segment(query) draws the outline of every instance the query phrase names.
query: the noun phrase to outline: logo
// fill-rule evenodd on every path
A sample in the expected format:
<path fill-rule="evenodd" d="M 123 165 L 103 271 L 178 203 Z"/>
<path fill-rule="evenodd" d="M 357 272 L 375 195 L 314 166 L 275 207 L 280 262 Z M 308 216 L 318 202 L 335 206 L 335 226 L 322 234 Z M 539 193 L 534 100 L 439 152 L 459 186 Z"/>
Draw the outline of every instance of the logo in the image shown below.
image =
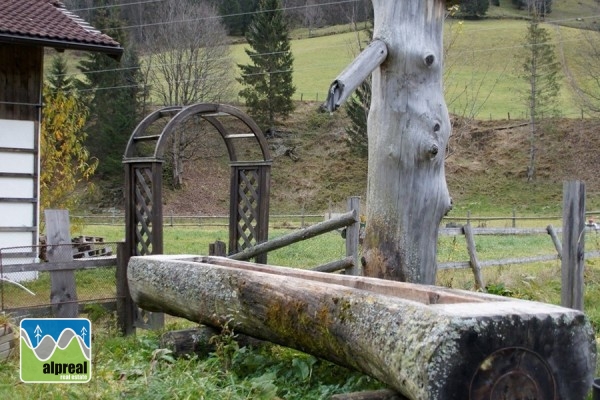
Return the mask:
<path fill-rule="evenodd" d="M 91 324 L 88 319 L 80 318 L 69 319 L 55 318 L 26 318 L 20 321 L 20 371 L 21 381 L 28 383 L 82 383 L 89 382 L 91 378 Z"/>

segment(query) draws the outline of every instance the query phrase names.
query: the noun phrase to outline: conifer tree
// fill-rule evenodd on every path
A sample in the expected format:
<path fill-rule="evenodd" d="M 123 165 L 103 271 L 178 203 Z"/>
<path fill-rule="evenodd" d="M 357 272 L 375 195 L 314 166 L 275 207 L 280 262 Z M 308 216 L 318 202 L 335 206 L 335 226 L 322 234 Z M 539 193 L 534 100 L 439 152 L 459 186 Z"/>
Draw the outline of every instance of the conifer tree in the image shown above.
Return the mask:
<path fill-rule="evenodd" d="M 90 118 L 87 126 L 88 136 L 86 144 L 92 155 L 99 160 L 97 174 L 104 180 L 116 182 L 120 182 L 122 175 L 122 159 L 128 139 L 139 120 L 140 101 L 143 91 L 141 83 L 140 65 L 138 56 L 132 46 L 128 46 L 125 30 L 117 29 L 124 24 L 117 13 L 118 8 L 113 7 L 95 9 L 91 19 L 92 24 L 118 41 L 125 49 L 120 62 L 103 54 L 97 53 L 90 53 L 80 62 L 78 67 L 85 77 L 78 85 L 90 111 Z"/>
<path fill-rule="evenodd" d="M 528 90 L 524 96 L 529 112 L 530 125 L 529 144 L 529 164 L 527 170 L 527 180 L 532 181 L 535 177 L 536 154 L 540 133 L 540 122 L 545 118 L 558 115 L 557 102 L 560 89 L 559 74 L 561 67 L 555 55 L 555 48 L 546 29 L 540 25 L 540 17 L 535 9 L 529 22 L 524 45 L 525 53 L 522 64 L 523 72 L 522 77 L 528 84 Z"/>
<path fill-rule="evenodd" d="M 238 94 L 245 99 L 250 114 L 262 128 L 273 133 L 277 117 L 287 117 L 293 110 L 292 96 L 296 90 L 292 82 L 293 62 L 293 56 L 291 52 L 288 27 L 283 14 L 280 0 L 259 0 L 259 12 L 255 14 L 246 34 L 246 38 L 251 48 L 245 50 L 252 62 L 247 65 L 238 65 L 241 70 L 242 76 L 239 80 L 244 87 Z"/>
<path fill-rule="evenodd" d="M 346 129 L 347 137 L 346 142 L 352 153 L 362 158 L 367 158 L 368 151 L 367 121 L 371 99 L 371 86 L 369 78 L 356 89 L 354 94 L 348 101 L 346 107 L 346 113 L 350 119 L 350 124 Z"/>
<path fill-rule="evenodd" d="M 53 57 L 50 69 L 47 78 L 47 80 L 50 90 L 56 92 L 60 90 L 66 93 L 72 92 L 75 88 L 75 80 L 73 76 L 69 75 L 67 62 L 65 57 L 61 54 L 58 54 Z"/>

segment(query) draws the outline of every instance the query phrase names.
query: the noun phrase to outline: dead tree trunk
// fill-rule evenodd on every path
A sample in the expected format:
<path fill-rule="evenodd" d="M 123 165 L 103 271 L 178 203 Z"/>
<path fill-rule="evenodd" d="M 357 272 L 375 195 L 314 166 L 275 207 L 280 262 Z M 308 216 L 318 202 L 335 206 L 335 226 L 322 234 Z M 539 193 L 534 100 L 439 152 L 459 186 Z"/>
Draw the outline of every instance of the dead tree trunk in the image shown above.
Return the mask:
<path fill-rule="evenodd" d="M 445 15 L 445 2 L 441 0 L 420 0 L 400 1 L 374 0 L 374 38 L 387 44 L 388 55 L 384 63 L 372 74 L 372 99 L 368 122 L 369 149 L 367 203 L 367 219 L 365 243 L 365 275 L 417 283 L 434 284 L 436 273 L 436 248 L 439 223 L 452 206 L 445 179 L 444 165 L 445 151 L 451 127 L 442 89 L 443 22 Z"/>
<path fill-rule="evenodd" d="M 301 350 L 371 375 L 412 400 L 476 400 L 510 398 L 555 400 L 562 399 L 583 400 L 593 381 L 596 347 L 593 329 L 583 314 L 579 311 L 546 304 L 489 295 L 393 281 L 268 266 L 215 257 L 173 256 L 132 257 L 128 269 L 128 280 L 132 297 L 139 306 L 151 311 L 160 311 L 218 328 L 226 324 L 236 332 Z"/>

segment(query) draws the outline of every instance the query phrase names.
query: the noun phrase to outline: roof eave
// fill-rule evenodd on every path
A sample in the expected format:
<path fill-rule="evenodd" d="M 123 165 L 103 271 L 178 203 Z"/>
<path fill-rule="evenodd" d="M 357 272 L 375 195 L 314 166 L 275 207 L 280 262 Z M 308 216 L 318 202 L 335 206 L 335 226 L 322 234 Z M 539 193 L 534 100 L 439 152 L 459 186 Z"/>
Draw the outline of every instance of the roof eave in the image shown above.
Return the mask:
<path fill-rule="evenodd" d="M 104 53 L 118 61 L 122 56 L 124 49 L 120 46 L 114 46 L 97 44 L 62 40 L 45 38 L 31 37 L 23 36 L 19 35 L 5 34 L 0 33 L 0 43 L 8 43 L 15 44 L 32 45 L 46 47 L 51 47 L 60 50 L 67 50 L 65 49 L 87 51 Z"/>

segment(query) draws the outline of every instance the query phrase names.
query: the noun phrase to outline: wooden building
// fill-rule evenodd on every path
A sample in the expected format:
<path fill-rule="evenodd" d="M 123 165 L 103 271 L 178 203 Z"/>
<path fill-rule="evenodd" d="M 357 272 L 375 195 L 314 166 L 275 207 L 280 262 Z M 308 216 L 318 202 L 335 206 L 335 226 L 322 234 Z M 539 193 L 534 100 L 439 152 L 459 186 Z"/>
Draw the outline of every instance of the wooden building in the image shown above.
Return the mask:
<path fill-rule="evenodd" d="M 58 0 L 0 0 L 0 249 L 38 245 L 39 201 L 39 143 L 42 108 L 43 58 L 45 48 L 53 48 L 59 51 L 70 49 L 75 50 L 99 52 L 119 58 L 123 50 L 119 43 L 97 30 L 69 11 Z M 0 257 L 7 258 L 5 254 L 0 253 Z"/>

